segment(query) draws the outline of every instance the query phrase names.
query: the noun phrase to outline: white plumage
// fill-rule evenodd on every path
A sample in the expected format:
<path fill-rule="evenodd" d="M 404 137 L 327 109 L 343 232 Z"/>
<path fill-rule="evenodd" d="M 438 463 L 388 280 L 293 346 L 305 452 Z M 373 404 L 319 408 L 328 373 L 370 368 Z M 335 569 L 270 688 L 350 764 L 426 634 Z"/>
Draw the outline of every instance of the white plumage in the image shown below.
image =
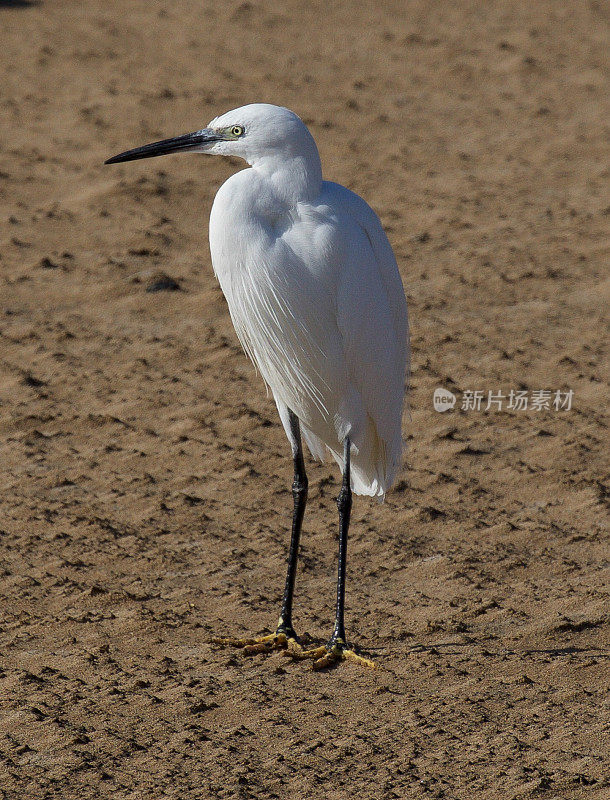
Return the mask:
<path fill-rule="evenodd" d="M 303 122 L 286 108 L 254 103 L 214 119 L 208 128 L 127 151 L 107 160 L 111 164 L 186 150 L 242 157 L 251 167 L 234 175 L 218 190 L 210 217 L 210 246 L 214 270 L 226 298 L 237 336 L 272 392 L 292 450 L 295 471 L 293 485 L 294 510 L 285 589 L 276 633 L 252 639 L 216 641 L 243 646 L 248 654 L 286 648 L 298 658 L 314 658 L 314 668 L 323 669 L 347 657 L 369 666 L 375 665 L 348 648 L 344 620 L 347 543 L 352 500 L 351 492 L 383 498 L 399 470 L 402 450 L 401 418 L 409 356 L 407 305 L 393 252 L 376 214 L 360 197 L 340 185 L 323 181 L 317 146 Z M 336 614 L 334 632 L 326 646 L 304 650 L 292 624 L 292 608 L 301 528 L 307 500 L 308 485 L 301 444 L 302 434 L 313 456 L 323 460 L 328 450 L 342 468 L 343 482 L 337 499 L 339 512 L 339 547 Z"/>
<path fill-rule="evenodd" d="M 243 137 L 202 147 L 205 152 L 242 156 L 252 167 L 229 177 L 216 196 L 210 217 L 210 243 L 213 267 L 222 288 L 239 339 L 273 393 L 287 435 L 292 442 L 287 409 L 291 409 L 300 420 L 302 433 L 314 458 L 324 459 L 327 448 L 342 468 L 344 438 L 350 436 L 352 489 L 357 493 L 382 497 L 395 479 L 402 453 L 401 416 L 408 359 L 408 324 L 406 299 L 393 253 L 376 213 L 357 195 L 340 185 L 322 180 L 319 156 L 314 140 L 301 120 L 289 110 L 264 104 L 253 104 L 230 112 L 210 122 L 209 130 L 244 129 Z"/>

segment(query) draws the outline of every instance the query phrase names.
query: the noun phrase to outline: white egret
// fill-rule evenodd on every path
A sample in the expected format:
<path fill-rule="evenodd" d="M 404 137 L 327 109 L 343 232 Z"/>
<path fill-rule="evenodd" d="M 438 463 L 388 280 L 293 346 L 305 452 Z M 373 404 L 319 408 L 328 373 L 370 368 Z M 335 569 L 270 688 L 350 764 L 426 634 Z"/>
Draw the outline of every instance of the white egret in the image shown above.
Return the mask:
<path fill-rule="evenodd" d="M 295 471 L 293 484 L 294 510 L 285 589 L 277 631 L 259 639 L 221 641 L 242 645 L 250 653 L 286 648 L 297 657 L 313 657 L 315 669 L 328 666 L 346 657 L 372 664 L 348 648 L 344 623 L 346 555 L 352 493 L 383 498 L 400 467 L 402 450 L 401 419 L 409 354 L 407 304 L 395 257 L 378 217 L 362 198 L 342 186 L 322 179 L 321 163 L 315 141 L 301 119 L 288 109 L 266 104 L 251 104 L 217 117 L 205 129 L 132 149 L 107 160 L 108 164 L 186 151 L 241 157 L 251 166 L 229 178 L 219 190 L 212 206 L 209 231 L 212 265 L 226 299 L 237 336 L 272 392 L 292 450 Z M 343 480 L 337 502 L 339 511 L 339 544 L 336 619 L 333 633 L 326 646 L 305 650 L 300 644 L 291 621 L 299 541 L 308 488 L 300 435 L 315 458 L 322 460 L 329 452 L 342 468 Z"/>

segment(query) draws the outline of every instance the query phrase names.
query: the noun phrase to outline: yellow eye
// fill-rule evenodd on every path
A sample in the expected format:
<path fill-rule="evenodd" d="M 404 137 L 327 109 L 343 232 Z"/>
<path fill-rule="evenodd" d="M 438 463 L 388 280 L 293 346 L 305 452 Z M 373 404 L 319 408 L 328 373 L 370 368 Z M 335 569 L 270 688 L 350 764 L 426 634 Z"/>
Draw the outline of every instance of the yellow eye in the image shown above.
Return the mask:
<path fill-rule="evenodd" d="M 240 137 L 244 133 L 244 129 L 242 126 L 236 125 L 231 128 L 231 134 L 236 137 Z"/>

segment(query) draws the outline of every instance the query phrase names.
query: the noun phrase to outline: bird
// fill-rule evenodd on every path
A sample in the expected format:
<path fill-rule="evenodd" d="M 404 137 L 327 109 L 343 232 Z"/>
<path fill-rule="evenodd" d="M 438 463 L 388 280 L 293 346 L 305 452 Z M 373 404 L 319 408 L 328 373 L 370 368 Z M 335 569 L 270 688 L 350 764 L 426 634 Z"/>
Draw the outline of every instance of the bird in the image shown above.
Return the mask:
<path fill-rule="evenodd" d="M 240 157 L 249 167 L 233 174 L 217 191 L 210 213 L 209 238 L 212 266 L 224 295 L 237 337 L 271 392 L 291 448 L 294 469 L 292 526 L 285 586 L 277 628 L 269 635 L 246 639 L 216 638 L 217 643 L 242 647 L 248 655 L 281 650 L 297 658 L 312 658 L 313 669 L 325 669 L 349 658 L 373 668 L 377 665 L 349 645 L 345 629 L 345 595 L 348 534 L 353 493 L 383 500 L 401 466 L 403 447 L 401 423 L 409 369 L 410 352 L 407 302 L 395 255 L 378 217 L 363 198 L 342 185 L 324 180 L 317 144 L 304 122 L 290 109 L 265 103 L 253 103 L 224 113 L 199 130 L 131 149 L 106 160 L 106 165 L 184 152 Z M 321 647 L 305 647 L 293 627 L 293 601 L 300 537 L 308 494 L 303 441 L 316 461 L 332 456 L 341 469 L 342 479 L 337 501 L 339 542 L 335 623 L 330 639 Z"/>

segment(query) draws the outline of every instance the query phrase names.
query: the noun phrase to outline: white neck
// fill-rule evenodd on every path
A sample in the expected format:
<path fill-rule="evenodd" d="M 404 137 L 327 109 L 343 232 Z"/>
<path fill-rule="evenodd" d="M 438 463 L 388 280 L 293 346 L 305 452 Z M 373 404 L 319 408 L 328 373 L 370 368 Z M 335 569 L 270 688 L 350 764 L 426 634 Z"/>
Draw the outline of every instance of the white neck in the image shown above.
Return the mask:
<path fill-rule="evenodd" d="M 286 142 L 284 146 L 271 152 L 254 151 L 247 154 L 246 160 L 256 171 L 270 181 L 277 197 L 292 205 L 297 202 L 315 199 L 320 194 L 322 183 L 322 169 L 319 155 L 314 139 L 303 126 L 303 135 L 296 141 Z"/>

